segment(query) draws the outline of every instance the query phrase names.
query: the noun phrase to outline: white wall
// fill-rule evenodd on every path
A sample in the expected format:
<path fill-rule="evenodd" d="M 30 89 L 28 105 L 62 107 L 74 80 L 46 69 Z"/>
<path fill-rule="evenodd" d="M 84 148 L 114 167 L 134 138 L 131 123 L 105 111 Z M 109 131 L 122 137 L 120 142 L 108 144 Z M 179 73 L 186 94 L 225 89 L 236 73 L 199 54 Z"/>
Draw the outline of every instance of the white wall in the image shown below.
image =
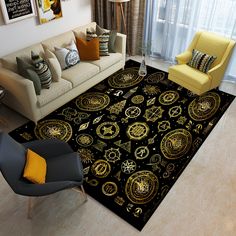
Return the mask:
<path fill-rule="evenodd" d="M 37 16 L 35 17 L 28 18 L 24 20 L 16 22 L 11 24 L 5 25 L 3 20 L 1 10 L 0 13 L 0 57 L 8 54 L 17 50 L 31 45 L 39 42 L 43 40 L 56 35 L 72 29 L 78 26 L 86 24 L 91 22 L 92 16 L 91 0 L 68 0 L 66 1 L 61 1 L 63 17 L 47 23 L 40 25 L 38 22 Z"/>

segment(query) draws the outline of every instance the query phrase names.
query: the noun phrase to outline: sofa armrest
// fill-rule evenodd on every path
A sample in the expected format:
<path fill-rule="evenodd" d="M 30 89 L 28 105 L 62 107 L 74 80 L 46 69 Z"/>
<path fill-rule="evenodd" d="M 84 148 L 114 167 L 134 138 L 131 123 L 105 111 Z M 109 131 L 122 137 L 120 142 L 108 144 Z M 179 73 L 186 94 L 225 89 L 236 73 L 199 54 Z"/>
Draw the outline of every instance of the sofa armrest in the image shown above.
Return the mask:
<path fill-rule="evenodd" d="M 125 64 L 126 52 L 126 35 L 119 33 L 117 33 L 117 35 L 115 43 L 115 51 L 121 53 L 123 57 L 124 62 Z"/>
<path fill-rule="evenodd" d="M 177 59 L 178 64 L 185 64 L 189 62 L 192 56 L 192 53 L 190 51 L 186 51 L 176 56 L 176 61 Z"/>
<path fill-rule="evenodd" d="M 36 116 L 37 117 L 35 113 L 37 112 L 35 108 L 37 104 L 37 99 L 34 87 L 33 82 L 23 77 L 16 73 L 2 67 L 0 67 L 0 85 L 2 85 L 6 90 L 6 95 L 3 100 L 4 103 L 8 106 L 20 113 L 26 117 L 36 122 L 37 120 Z"/>

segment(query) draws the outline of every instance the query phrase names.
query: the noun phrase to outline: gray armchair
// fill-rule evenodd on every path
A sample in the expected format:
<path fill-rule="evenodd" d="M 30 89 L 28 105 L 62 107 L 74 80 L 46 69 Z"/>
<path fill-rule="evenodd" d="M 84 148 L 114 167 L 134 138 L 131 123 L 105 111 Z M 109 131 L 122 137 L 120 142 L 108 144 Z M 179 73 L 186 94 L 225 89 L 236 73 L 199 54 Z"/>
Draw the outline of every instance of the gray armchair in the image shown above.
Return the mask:
<path fill-rule="evenodd" d="M 54 193 L 58 191 L 73 187 L 80 188 L 84 196 L 85 200 L 88 200 L 83 188 L 83 168 L 78 153 L 74 152 L 68 144 L 62 141 L 54 139 L 55 140 L 38 140 L 21 144 L 17 142 L 6 133 L 0 132 L 0 168 L 3 176 L 15 193 L 26 196 L 35 196 L 33 197 L 43 196 Z M 22 177 L 26 159 L 26 152 L 28 148 L 45 158 L 47 165 L 47 171 L 45 184 L 34 184 Z M 28 217 L 31 218 L 31 199 L 29 202 Z"/>

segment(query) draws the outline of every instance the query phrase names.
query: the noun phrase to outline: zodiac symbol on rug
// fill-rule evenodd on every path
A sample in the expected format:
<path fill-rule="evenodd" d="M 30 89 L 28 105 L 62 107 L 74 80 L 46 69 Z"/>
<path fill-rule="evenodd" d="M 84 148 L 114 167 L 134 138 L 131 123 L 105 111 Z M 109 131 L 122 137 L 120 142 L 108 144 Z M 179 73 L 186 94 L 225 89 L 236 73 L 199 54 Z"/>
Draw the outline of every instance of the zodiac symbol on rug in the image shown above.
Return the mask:
<path fill-rule="evenodd" d="M 107 150 L 105 150 L 104 158 L 105 157 L 107 161 L 114 163 L 119 160 L 120 160 L 121 152 L 120 154 L 119 148 L 115 149 L 116 148 L 111 148 Z"/>
<path fill-rule="evenodd" d="M 114 176 L 118 181 L 121 181 L 121 170 L 117 172 Z"/>
<path fill-rule="evenodd" d="M 180 103 L 184 104 L 189 100 L 187 98 L 183 98 L 180 102 L 179 100 Z"/>
<path fill-rule="evenodd" d="M 157 84 L 164 79 L 165 75 L 165 73 L 163 72 L 157 72 L 155 73 L 154 73 L 149 76 L 145 79 L 146 82 L 150 84 Z"/>
<path fill-rule="evenodd" d="M 136 172 L 129 177 L 126 183 L 125 188 L 125 192 L 127 197 L 132 203 L 137 204 L 145 204 L 151 201 L 156 195 L 158 191 L 159 186 L 159 182 L 157 176 L 153 173 L 151 171 L 143 170 L 144 171 L 140 171 Z"/>
<path fill-rule="evenodd" d="M 150 158 L 150 162 L 146 165 L 148 165 L 152 166 L 152 169 L 154 172 L 158 170 L 159 171 L 162 169 L 158 166 L 161 164 L 162 160 L 161 155 L 159 154 L 155 154 Z"/>
<path fill-rule="evenodd" d="M 198 121 L 202 121 L 210 118 L 216 113 L 220 106 L 221 100 L 220 96 L 216 93 L 212 92 L 209 92 L 201 96 L 196 97 L 189 105 L 188 110 L 189 115 L 193 120 Z"/>
<path fill-rule="evenodd" d="M 147 146 L 141 146 L 137 148 L 136 147 L 135 154 L 134 152 L 136 159 L 146 159 L 144 158 L 148 157 L 149 153 L 149 150 Z"/>
<path fill-rule="evenodd" d="M 78 130 L 79 131 L 84 130 L 88 128 L 90 122 L 86 122 L 88 123 L 81 124 Z"/>
<path fill-rule="evenodd" d="M 131 212 L 131 211 L 134 206 L 133 204 L 129 203 L 126 208 L 127 212 Z"/>
<path fill-rule="evenodd" d="M 149 126 L 144 122 L 135 122 L 131 124 L 128 127 L 126 132 L 128 137 L 131 139 L 136 140 L 140 140 L 146 137 L 147 137 L 148 134 L 150 129 L 149 130 Z"/>
<path fill-rule="evenodd" d="M 104 178 L 108 176 L 110 174 L 111 168 L 110 164 L 107 161 L 100 159 L 96 161 L 95 161 L 91 168 L 91 171 L 93 175 L 99 178 Z"/>
<path fill-rule="evenodd" d="M 114 144 L 126 151 L 130 153 L 131 153 L 131 141 L 125 142 L 126 143 L 122 143 L 121 144 L 122 140 L 117 140 L 119 141 L 114 142 Z"/>
<path fill-rule="evenodd" d="M 91 150 L 83 148 L 82 149 L 78 149 L 78 151 L 76 152 L 78 152 L 81 159 L 82 163 L 89 164 L 87 163 L 92 163 L 95 159 L 94 160 L 94 156 Z"/>
<path fill-rule="evenodd" d="M 123 108 L 125 107 L 126 101 L 127 100 L 123 100 L 123 101 L 117 103 L 113 105 L 106 109 L 110 112 L 111 115 L 113 113 L 118 115 L 121 111 L 122 113 Z"/>
<path fill-rule="evenodd" d="M 30 133 L 24 132 L 21 134 L 19 135 L 24 138 L 24 139 L 28 141 L 34 138 L 32 136 Z"/>
<path fill-rule="evenodd" d="M 106 89 L 106 85 L 101 83 L 97 85 L 94 87 L 94 88 L 100 91 L 102 91 Z"/>
<path fill-rule="evenodd" d="M 122 97 L 126 99 L 128 98 L 137 91 L 138 87 L 136 87 L 131 89 Z"/>
<path fill-rule="evenodd" d="M 146 85 L 143 89 L 144 93 L 147 95 L 155 95 L 161 92 L 159 88 L 159 87 L 151 85 Z"/>
<path fill-rule="evenodd" d="M 89 173 L 90 167 L 90 166 L 87 167 L 83 169 L 83 174 L 86 175 Z"/>
<path fill-rule="evenodd" d="M 107 89 L 106 93 L 109 94 L 113 92 L 115 90 L 110 88 L 108 89 Z"/>
<path fill-rule="evenodd" d="M 160 121 L 162 122 L 158 122 L 158 132 L 164 132 L 169 129 L 171 128 L 170 123 L 169 121 Z"/>
<path fill-rule="evenodd" d="M 132 173 L 136 170 L 137 164 L 135 163 L 136 162 L 130 159 L 123 161 L 121 165 L 121 169 L 123 173 L 127 174 L 131 174 Z"/>
<path fill-rule="evenodd" d="M 144 96 L 140 95 L 134 95 L 136 96 L 132 97 L 131 102 L 135 104 L 141 104 L 144 100 Z"/>
<path fill-rule="evenodd" d="M 195 124 L 190 120 L 189 121 L 186 125 L 185 127 L 189 130 L 191 130 L 193 125 Z"/>
<path fill-rule="evenodd" d="M 123 93 L 123 91 L 122 90 L 118 90 L 114 92 L 113 95 L 118 97 L 122 95 Z"/>
<path fill-rule="evenodd" d="M 149 146 L 150 145 L 154 143 L 155 141 L 156 136 L 157 137 L 157 133 L 156 135 L 155 134 L 153 138 L 149 138 L 148 141 Z"/>
<path fill-rule="evenodd" d="M 156 100 L 156 97 L 152 98 L 148 100 L 147 101 L 147 106 L 154 105 Z"/>
<path fill-rule="evenodd" d="M 169 163 L 166 167 L 166 170 L 163 174 L 163 178 L 169 178 L 171 174 L 174 170 L 175 169 L 175 165 L 173 163 Z"/>
<path fill-rule="evenodd" d="M 139 208 L 135 208 L 133 215 L 138 218 L 138 216 L 139 218 L 142 213 L 142 208 L 138 207 Z"/>
<path fill-rule="evenodd" d="M 141 113 L 141 109 L 139 107 L 135 106 L 132 106 L 128 108 L 125 110 L 125 115 L 129 118 L 134 118 L 138 117 Z"/>
<path fill-rule="evenodd" d="M 116 194 L 118 189 L 117 185 L 113 182 L 107 182 L 103 184 L 102 187 L 102 191 L 104 195 L 108 196 L 112 196 Z"/>
<path fill-rule="evenodd" d="M 181 106 L 175 106 L 171 108 L 170 108 L 168 113 L 171 118 L 173 117 L 177 117 L 177 116 L 181 115 L 182 111 L 182 110 Z"/>
<path fill-rule="evenodd" d="M 188 96 L 191 97 L 196 97 L 198 95 L 192 92 L 193 91 L 188 90 L 187 93 Z"/>
<path fill-rule="evenodd" d="M 74 123 L 78 125 L 79 124 L 81 123 L 83 119 L 88 119 L 90 116 L 90 114 L 83 112 L 78 112 L 77 114 L 77 118 L 76 116 L 73 120 Z"/>
<path fill-rule="evenodd" d="M 180 91 L 182 91 L 183 87 L 182 86 L 178 86 L 177 90 Z"/>
<path fill-rule="evenodd" d="M 68 107 L 64 109 L 63 109 L 61 114 L 59 114 L 65 116 L 65 119 L 71 121 L 72 121 L 77 114 L 77 113 L 76 109 L 70 108 L 72 107 Z"/>
<path fill-rule="evenodd" d="M 114 121 L 117 120 L 117 116 L 113 115 L 109 115 L 108 117 L 107 115 L 107 118 Z"/>
<path fill-rule="evenodd" d="M 108 145 L 106 143 L 98 139 L 96 144 L 93 145 L 94 148 L 102 152 L 103 152 L 103 149 Z"/>
<path fill-rule="evenodd" d="M 198 149 L 202 142 L 202 139 L 198 137 L 193 141 L 192 150 L 193 153 Z"/>
<path fill-rule="evenodd" d="M 177 121 L 178 124 L 183 125 L 184 125 L 187 120 L 188 119 L 184 116 L 180 116 Z"/>
<path fill-rule="evenodd" d="M 162 187 L 161 190 L 161 197 L 165 196 L 168 192 L 169 190 L 169 186 L 166 185 Z"/>
<path fill-rule="evenodd" d="M 198 134 L 200 133 L 200 132 L 203 128 L 202 124 L 197 124 L 195 128 L 192 130 Z"/>
<path fill-rule="evenodd" d="M 204 130 L 203 133 L 204 135 L 208 133 L 210 133 L 208 132 L 212 129 L 215 122 L 215 119 L 214 119 L 210 121 L 207 126 Z"/>
<path fill-rule="evenodd" d="M 104 115 L 105 114 L 102 115 L 98 117 L 93 120 L 93 124 L 95 124 L 99 123 Z"/>
<path fill-rule="evenodd" d="M 94 187 L 96 187 L 99 183 L 99 181 L 95 179 L 88 180 L 88 179 L 89 178 L 85 179 L 88 184 Z"/>
<path fill-rule="evenodd" d="M 146 110 L 144 115 L 143 116 L 146 120 L 147 121 L 155 122 L 158 119 L 162 117 L 162 113 L 165 111 L 160 107 L 162 106 L 158 106 L 158 107 L 153 105 L 151 108 L 147 109 Z"/>
<path fill-rule="evenodd" d="M 173 90 L 168 90 L 170 91 L 166 91 L 162 93 L 159 97 L 159 102 L 163 105 L 170 105 L 177 101 L 179 97 L 179 93 Z"/>
<path fill-rule="evenodd" d="M 116 203 L 120 206 L 124 206 L 123 205 L 125 202 L 124 198 L 119 196 L 118 196 L 114 199 L 115 203 Z"/>
<path fill-rule="evenodd" d="M 103 123 L 99 125 L 96 129 L 96 132 L 99 137 L 103 139 L 112 139 L 116 137 L 119 133 L 120 129 L 116 122 L 103 122 Z"/>

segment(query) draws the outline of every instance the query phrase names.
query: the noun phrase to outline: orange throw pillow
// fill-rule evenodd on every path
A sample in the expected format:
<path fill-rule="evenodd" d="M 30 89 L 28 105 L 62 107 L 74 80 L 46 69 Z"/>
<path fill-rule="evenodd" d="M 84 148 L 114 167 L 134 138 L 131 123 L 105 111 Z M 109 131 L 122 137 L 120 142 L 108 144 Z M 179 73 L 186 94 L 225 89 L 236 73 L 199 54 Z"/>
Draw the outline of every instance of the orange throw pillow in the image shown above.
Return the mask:
<path fill-rule="evenodd" d="M 23 177 L 34 183 L 40 184 L 44 184 L 45 183 L 46 175 L 46 171 L 47 167 L 46 160 L 42 157 L 36 153 L 29 149 L 28 148 L 27 153 L 26 162 L 24 170 Z"/>
<path fill-rule="evenodd" d="M 79 55 L 81 60 L 96 60 L 100 59 L 99 52 L 99 39 L 97 38 L 95 38 L 89 41 L 87 41 L 81 38 L 76 38 L 76 42 L 79 53 Z"/>

